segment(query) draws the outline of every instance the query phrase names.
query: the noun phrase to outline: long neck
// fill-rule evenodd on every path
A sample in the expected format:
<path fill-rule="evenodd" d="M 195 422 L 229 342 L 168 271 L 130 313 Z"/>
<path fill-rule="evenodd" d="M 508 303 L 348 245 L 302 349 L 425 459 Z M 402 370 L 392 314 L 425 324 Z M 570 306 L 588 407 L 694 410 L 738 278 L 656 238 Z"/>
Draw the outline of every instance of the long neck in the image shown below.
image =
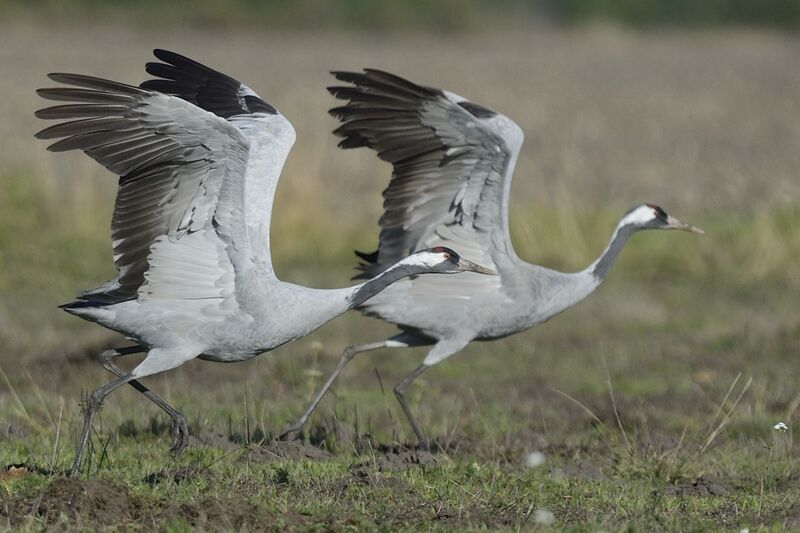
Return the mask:
<path fill-rule="evenodd" d="M 635 227 L 631 224 L 618 225 L 613 234 L 606 248 L 599 258 L 584 271 L 590 273 L 600 281 L 604 280 L 617 257 L 624 246 L 635 231 Z"/>
<path fill-rule="evenodd" d="M 422 273 L 425 269 L 417 266 L 400 264 L 391 267 L 382 273 L 366 282 L 354 288 L 353 292 L 347 301 L 348 308 L 355 308 L 382 291 L 391 284 L 398 280 L 411 275 Z"/>

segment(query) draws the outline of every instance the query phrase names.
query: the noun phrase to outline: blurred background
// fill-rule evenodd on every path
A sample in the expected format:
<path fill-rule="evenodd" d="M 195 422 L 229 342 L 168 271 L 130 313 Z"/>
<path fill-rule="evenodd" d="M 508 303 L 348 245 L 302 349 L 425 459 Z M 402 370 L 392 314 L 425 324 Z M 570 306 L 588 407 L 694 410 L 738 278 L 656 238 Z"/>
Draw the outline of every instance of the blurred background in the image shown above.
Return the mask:
<path fill-rule="evenodd" d="M 80 389 L 94 388 L 109 379 L 92 360 L 101 348 L 125 343 L 109 332 L 61 312 L 56 306 L 114 276 L 108 230 L 116 179 L 81 153 L 51 154 L 32 135 L 46 125 L 32 114 L 44 104 L 33 91 L 50 84 L 45 74 L 55 71 L 86 73 L 135 84 L 147 78 L 143 68 L 154 47 L 173 49 L 244 81 L 292 121 L 298 136 L 278 188 L 272 227 L 274 261 L 281 279 L 321 287 L 344 286 L 354 272 L 353 249 L 373 249 L 389 168 L 367 150 L 341 151 L 330 132 L 337 124 L 326 112 L 336 103 L 324 88 L 333 82 L 328 70 L 377 67 L 427 85 L 448 89 L 509 116 L 521 126 L 526 137 L 513 182 L 510 212 L 514 243 L 521 257 L 556 269 L 579 270 L 601 251 L 618 217 L 636 203 L 651 202 L 708 231 L 703 238 L 670 232 L 637 236 L 625 250 L 606 284 L 583 304 L 532 332 L 473 346 L 425 377 L 423 422 L 449 424 L 472 409 L 489 417 L 484 395 L 521 427 L 539 429 L 555 399 L 545 386 L 554 386 L 588 402 L 605 395 L 607 371 L 621 396 L 668 427 L 681 426 L 693 408 L 714 412 L 717 400 L 739 372 L 754 379 L 746 409 L 752 417 L 792 416 L 800 398 L 796 382 L 800 273 L 800 3 L 794 0 L 537 0 L 402 1 L 324 0 L 127 2 L 119 0 L 0 1 L 0 378 L 0 412 L 28 421 L 54 416 L 60 403 L 73 421 Z M 346 344 L 376 340 L 393 331 L 389 326 L 352 314 L 334 321 L 310 337 L 247 363 L 227 366 L 197 362 L 153 380 L 155 388 L 197 418 L 204 408 L 191 403 L 192 383 L 206 379 L 219 402 L 237 405 L 245 383 L 272 421 L 296 414 Z M 381 394 L 375 368 L 390 384 L 416 365 L 423 352 L 371 354 L 355 361 L 325 405 L 351 408 L 363 394 Z M 137 398 L 142 412 L 142 425 L 156 411 Z"/>

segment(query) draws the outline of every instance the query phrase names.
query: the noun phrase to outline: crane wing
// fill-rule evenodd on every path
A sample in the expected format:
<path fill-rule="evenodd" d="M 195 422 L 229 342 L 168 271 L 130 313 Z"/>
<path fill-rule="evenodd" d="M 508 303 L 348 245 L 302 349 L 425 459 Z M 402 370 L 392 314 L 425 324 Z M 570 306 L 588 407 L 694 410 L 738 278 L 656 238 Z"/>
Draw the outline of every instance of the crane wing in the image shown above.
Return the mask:
<path fill-rule="evenodd" d="M 259 120 L 270 123 L 276 111 L 251 92 L 248 101 L 256 111 L 224 116 L 211 110 L 203 110 L 189 100 L 141 87 L 76 74 L 51 74 L 50 79 L 70 86 L 38 90 L 42 98 L 70 102 L 36 112 L 40 118 L 65 120 L 38 133 L 38 139 L 60 139 L 48 148 L 51 152 L 79 149 L 119 176 L 119 187 L 112 220 L 112 240 L 118 277 L 99 288 L 83 293 L 75 305 L 107 305 L 137 298 L 164 298 L 188 300 L 215 300 L 218 305 L 235 300 L 234 272 L 268 253 L 267 243 L 262 243 L 260 248 L 251 246 L 250 226 L 260 230 L 259 224 L 247 220 L 246 212 L 249 206 L 242 192 L 248 180 L 256 181 L 262 176 L 252 172 L 253 160 L 266 165 L 260 152 L 254 154 L 250 137 L 243 129 L 257 129 Z M 276 181 L 283 163 L 282 159 L 271 162 L 278 170 L 265 178 Z M 261 219 L 270 217 L 268 211 L 259 213 Z"/>
<path fill-rule="evenodd" d="M 238 241 L 229 251 L 235 254 L 234 267 L 246 268 L 257 263 L 262 271 L 273 272 L 269 245 L 271 213 L 275 191 L 283 165 L 297 137 L 290 122 L 271 105 L 259 97 L 252 89 L 235 79 L 179 54 L 157 48 L 153 53 L 161 62 L 147 62 L 146 71 L 157 78 L 143 82 L 140 87 L 173 95 L 217 116 L 225 119 L 245 137 L 250 145 L 247 166 L 240 179 L 227 181 L 221 195 L 221 207 L 214 216 L 227 242 Z"/>
<path fill-rule="evenodd" d="M 522 142 L 522 132 L 518 126 L 505 117 L 453 94 L 415 84 L 390 73 L 366 68 L 363 73 L 333 72 L 336 79 L 352 84 L 328 88 L 333 95 L 349 102 L 329 111 L 343 123 L 334 133 L 342 139 L 341 148 L 370 147 L 393 166 L 392 178 L 384 193 L 384 212 L 379 223 L 381 227 L 378 251 L 371 254 L 358 254 L 363 260 L 360 277 L 369 278 L 379 273 L 396 261 L 419 249 L 440 244 L 451 246 L 464 256 L 491 267 L 499 254 L 513 254 L 508 233 L 507 207 L 511 173 Z"/>

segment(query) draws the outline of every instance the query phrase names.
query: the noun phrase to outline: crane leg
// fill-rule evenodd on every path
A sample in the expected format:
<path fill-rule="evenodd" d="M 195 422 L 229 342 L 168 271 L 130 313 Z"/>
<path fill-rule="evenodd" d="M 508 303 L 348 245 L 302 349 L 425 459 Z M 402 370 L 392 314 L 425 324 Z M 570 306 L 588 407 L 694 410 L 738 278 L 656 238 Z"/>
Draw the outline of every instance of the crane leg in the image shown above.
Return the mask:
<path fill-rule="evenodd" d="M 187 421 L 184 415 L 179 412 L 137 380 L 132 378 L 128 383 L 169 415 L 172 421 L 172 429 L 175 439 L 170 451 L 175 454 L 179 454 L 184 450 L 188 443 L 189 430 Z M 118 377 L 124 377 L 125 373 L 112 359 L 121 356 L 146 351 L 142 346 L 131 346 L 112 350 L 108 350 L 102 353 L 99 359 L 100 364 L 107 370 Z"/>
<path fill-rule="evenodd" d="M 429 448 L 429 442 L 422 431 L 406 402 L 405 397 L 405 393 L 409 385 L 420 375 L 431 366 L 422 362 L 414 371 L 409 374 L 399 383 L 395 386 L 394 391 L 398 401 L 406 416 L 408 421 L 412 428 L 420 444 L 425 448 Z"/>
<path fill-rule="evenodd" d="M 302 415 L 290 426 L 281 433 L 278 438 L 283 440 L 300 431 L 308 419 L 344 368 L 354 357 L 358 353 L 379 349 L 387 346 L 387 341 L 382 341 L 365 344 L 349 346 L 344 350 L 335 368 L 315 397 Z"/>
<path fill-rule="evenodd" d="M 89 440 L 91 430 L 91 426 L 94 415 L 101 406 L 103 401 L 108 394 L 119 387 L 129 382 L 134 378 L 130 375 L 124 375 L 119 377 L 115 380 L 99 388 L 92 392 L 84 406 L 84 423 L 82 432 L 77 447 L 72 469 L 70 473 L 70 477 L 76 477 L 79 475 L 85 450 Z"/>
<path fill-rule="evenodd" d="M 430 449 L 430 443 L 426 438 L 407 404 L 404 396 L 407 389 L 414 380 L 421 374 L 429 368 L 448 358 L 462 349 L 472 340 L 472 337 L 466 336 L 462 337 L 446 338 L 437 341 L 434 346 L 424 359 L 422 364 L 404 378 L 401 382 L 396 385 L 394 390 L 398 400 L 420 444 L 426 448 Z"/>
<path fill-rule="evenodd" d="M 84 406 L 84 425 L 78 444 L 72 470 L 69 476 L 74 477 L 79 475 L 83 460 L 84 453 L 90 437 L 92 423 L 94 416 L 101 406 L 107 395 L 124 384 L 177 367 L 202 353 L 204 347 L 196 345 L 185 344 L 177 346 L 168 346 L 150 349 L 146 358 L 129 373 L 124 373 L 115 380 L 93 391 Z M 110 367 L 122 372 L 115 364 Z M 132 348 L 128 348 L 124 353 L 131 353 Z M 114 354 L 107 354 L 109 359 L 113 359 Z M 147 389 L 139 384 L 141 388 Z"/>

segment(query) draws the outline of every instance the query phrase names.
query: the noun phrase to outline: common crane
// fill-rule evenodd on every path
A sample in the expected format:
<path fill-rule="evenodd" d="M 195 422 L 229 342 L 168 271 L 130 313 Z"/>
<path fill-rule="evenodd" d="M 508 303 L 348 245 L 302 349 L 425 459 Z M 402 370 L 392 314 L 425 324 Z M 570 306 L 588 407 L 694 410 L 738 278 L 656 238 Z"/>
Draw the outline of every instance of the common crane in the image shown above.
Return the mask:
<path fill-rule="evenodd" d="M 68 312 L 119 332 L 138 343 L 134 346 L 106 352 L 100 357 L 103 366 L 118 377 L 91 393 L 84 408 L 84 423 L 70 475 L 79 474 L 94 414 L 109 393 L 128 382 L 171 416 L 175 433 L 174 452 L 180 452 L 187 444 L 188 428 L 184 416 L 141 384 L 139 379 L 171 369 L 195 358 L 220 362 L 244 361 L 305 335 L 354 306 L 358 306 L 402 277 L 424 273 L 452 273 L 466 271 L 493 273 L 442 246 L 430 247 L 400 260 L 373 278 L 354 287 L 327 290 L 308 288 L 278 280 L 271 262 L 269 239 L 273 197 L 281 170 L 296 135 L 292 125 L 272 106 L 239 81 L 175 53 L 155 49 L 159 62 L 147 63 L 146 71 L 156 77 L 137 87 L 84 75 L 57 73 L 48 78 L 69 87 L 39 89 L 40 97 L 68 103 L 37 111 L 39 118 L 63 120 L 37 133 L 38 139 L 61 139 L 47 147 L 54 152 L 80 149 L 120 178 L 111 227 L 116 278 L 62 306 Z M 147 351 L 145 359 L 128 373 L 113 362 L 116 356 Z"/>
<path fill-rule="evenodd" d="M 370 279 L 385 271 L 396 260 L 418 249 L 436 245 L 456 246 L 464 256 L 495 269 L 500 276 L 483 277 L 470 274 L 449 278 L 423 277 L 403 280 L 357 307 L 362 313 L 396 324 L 402 332 L 386 340 L 346 347 L 337 365 L 303 415 L 280 435 L 284 438 L 299 431 L 347 363 L 358 353 L 384 348 L 399 348 L 433 345 L 422 363 L 396 385 L 394 392 L 420 444 L 428 444 L 403 395 L 410 384 L 423 372 L 463 349 L 473 340 L 499 339 L 531 328 L 583 300 L 601 284 L 621 249 L 635 232 L 646 229 L 678 229 L 702 234 L 700 229 L 682 222 L 655 205 L 645 204 L 633 208 L 620 219 L 603 254 L 588 267 L 577 273 L 563 273 L 523 261 L 516 255 L 509 236 L 508 201 L 513 170 L 523 141 L 523 132 L 511 119 L 450 92 L 418 85 L 395 75 L 373 68 L 360 72 L 332 72 L 337 80 L 350 84 L 328 88 L 335 97 L 349 102 L 329 112 L 343 123 L 334 133 L 341 138 L 340 148 L 368 147 L 393 166 L 392 178 L 383 193 L 384 204 L 378 250 L 370 254 L 356 252 L 361 259 L 359 278 Z"/>

